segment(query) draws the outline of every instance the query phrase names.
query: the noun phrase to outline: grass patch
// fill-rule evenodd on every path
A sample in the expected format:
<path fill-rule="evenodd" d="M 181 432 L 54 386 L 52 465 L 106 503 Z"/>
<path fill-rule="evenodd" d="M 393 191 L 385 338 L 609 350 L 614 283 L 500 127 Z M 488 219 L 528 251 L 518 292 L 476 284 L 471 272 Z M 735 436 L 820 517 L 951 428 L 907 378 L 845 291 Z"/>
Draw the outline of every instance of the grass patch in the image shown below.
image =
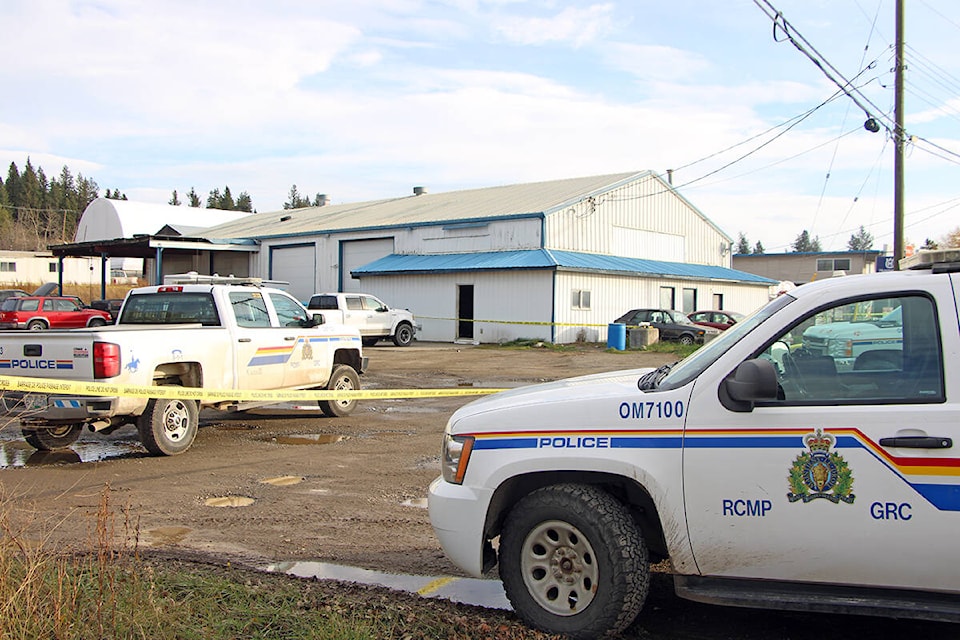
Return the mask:
<path fill-rule="evenodd" d="M 89 549 L 73 554 L 57 554 L 45 548 L 44 542 L 26 533 L 36 529 L 38 512 L 14 511 L 9 500 L 0 500 L 0 638 L 75 640 L 94 638 L 205 640 L 235 639 L 422 640 L 438 638 L 539 640 L 550 637 L 525 627 L 509 612 L 489 611 L 363 585 L 325 581 L 309 581 L 280 574 L 269 574 L 243 569 L 140 556 L 138 526 L 128 509 L 117 514 L 110 505 L 110 487 L 105 485 L 87 539 Z"/>

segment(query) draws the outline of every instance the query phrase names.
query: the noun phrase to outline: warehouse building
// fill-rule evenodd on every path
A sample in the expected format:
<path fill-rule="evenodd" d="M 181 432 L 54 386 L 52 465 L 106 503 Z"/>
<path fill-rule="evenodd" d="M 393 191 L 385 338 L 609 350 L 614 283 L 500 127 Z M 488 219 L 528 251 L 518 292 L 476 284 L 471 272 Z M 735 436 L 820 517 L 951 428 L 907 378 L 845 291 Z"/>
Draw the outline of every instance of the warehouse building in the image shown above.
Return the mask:
<path fill-rule="evenodd" d="M 433 194 L 419 186 L 407 197 L 254 214 L 196 232 L 198 252 L 228 249 L 234 243 L 247 249 L 250 275 L 290 282 L 288 290 L 302 300 L 319 291 L 361 291 L 378 296 L 392 306 L 410 308 L 422 324 L 421 340 L 441 341 L 504 342 L 524 337 L 560 343 L 605 341 L 608 324 L 632 307 L 663 307 L 689 311 L 705 308 L 750 312 L 767 302 L 774 280 L 731 269 L 731 238 L 656 173 L 643 172 L 586 177 Z M 249 252 L 251 240 L 259 247 Z"/>

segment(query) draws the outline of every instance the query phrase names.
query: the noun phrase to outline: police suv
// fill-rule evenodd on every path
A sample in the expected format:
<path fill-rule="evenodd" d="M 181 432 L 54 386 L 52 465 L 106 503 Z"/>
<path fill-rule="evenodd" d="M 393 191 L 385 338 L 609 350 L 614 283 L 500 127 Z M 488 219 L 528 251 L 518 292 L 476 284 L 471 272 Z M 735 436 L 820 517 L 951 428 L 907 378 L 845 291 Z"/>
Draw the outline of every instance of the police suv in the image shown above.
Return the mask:
<path fill-rule="evenodd" d="M 467 404 L 451 416 L 444 434 L 441 475 L 430 486 L 430 519 L 445 552 L 463 570 L 478 577 L 497 565 L 508 598 L 521 618 L 543 630 L 585 639 L 626 628 L 640 612 L 647 594 L 650 564 L 669 558 L 680 597 L 716 604 L 960 621 L 960 574 L 953 561 L 960 518 L 960 431 L 960 339 L 957 299 L 960 291 L 960 250 L 920 253 L 905 270 L 814 282 L 782 295 L 681 362 L 654 370 L 631 370 L 575 378 L 503 392 Z M 899 310 L 900 337 L 861 347 L 853 362 L 838 366 L 833 354 L 803 344 L 810 327 L 837 322 L 868 306 L 880 313 Z"/>

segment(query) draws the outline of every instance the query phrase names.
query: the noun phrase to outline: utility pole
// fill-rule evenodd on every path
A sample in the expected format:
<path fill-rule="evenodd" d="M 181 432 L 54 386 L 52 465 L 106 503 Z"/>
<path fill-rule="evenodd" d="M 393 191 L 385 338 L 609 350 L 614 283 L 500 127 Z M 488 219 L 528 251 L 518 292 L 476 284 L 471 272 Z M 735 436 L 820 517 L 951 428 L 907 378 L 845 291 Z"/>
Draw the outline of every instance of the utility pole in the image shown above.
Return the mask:
<path fill-rule="evenodd" d="M 905 147 L 903 82 L 904 68 L 903 50 L 904 40 L 904 0 L 896 0 L 895 53 L 895 118 L 894 137 L 895 147 L 894 170 L 894 268 L 899 270 L 899 262 L 904 256 L 904 145 Z"/>

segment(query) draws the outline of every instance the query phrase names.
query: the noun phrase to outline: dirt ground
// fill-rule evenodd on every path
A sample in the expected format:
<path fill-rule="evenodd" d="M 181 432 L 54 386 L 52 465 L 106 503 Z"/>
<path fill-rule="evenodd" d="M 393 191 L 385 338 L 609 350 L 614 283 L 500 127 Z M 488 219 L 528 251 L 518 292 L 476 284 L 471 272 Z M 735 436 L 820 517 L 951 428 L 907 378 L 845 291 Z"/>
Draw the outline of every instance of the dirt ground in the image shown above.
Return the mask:
<path fill-rule="evenodd" d="M 204 411 L 197 440 L 188 452 L 175 457 L 149 457 L 130 426 L 108 435 L 84 434 L 72 451 L 37 453 L 22 440 L 16 423 L 0 428 L 0 504 L 34 535 L 63 549 L 90 541 L 104 487 L 109 486 L 110 506 L 131 517 L 125 529 L 136 531 L 140 548 L 174 560 L 201 560 L 224 566 L 261 568 L 271 563 L 310 560 L 391 572 L 431 576 L 463 574 L 444 557 L 430 526 L 426 504 L 427 485 L 439 474 L 440 435 L 451 412 L 474 397 L 364 401 L 349 418 L 327 418 L 311 408 L 297 407 L 229 414 Z M 365 389 L 512 387 L 584 374 L 662 364 L 676 359 L 668 354 L 637 352 L 610 353 L 601 346 L 586 346 L 575 351 L 527 350 L 416 343 L 407 349 L 384 345 L 365 350 L 371 362 L 361 382 Z M 956 626 L 881 619 L 725 609 L 681 601 L 670 595 L 669 576 L 660 575 L 658 593 L 652 594 L 639 626 L 629 637 L 771 638 L 898 637 L 955 637 Z"/>

